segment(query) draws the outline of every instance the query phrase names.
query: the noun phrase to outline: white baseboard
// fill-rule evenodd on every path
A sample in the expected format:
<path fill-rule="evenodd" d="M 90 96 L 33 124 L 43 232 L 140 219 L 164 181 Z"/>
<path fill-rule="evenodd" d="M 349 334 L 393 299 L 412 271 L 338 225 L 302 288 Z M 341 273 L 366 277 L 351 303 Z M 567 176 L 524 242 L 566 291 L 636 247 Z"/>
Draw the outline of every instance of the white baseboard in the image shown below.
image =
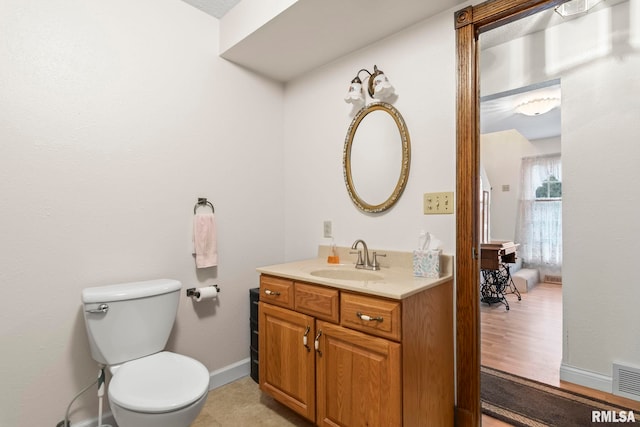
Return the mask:
<path fill-rule="evenodd" d="M 594 389 L 609 393 L 612 393 L 613 381 L 611 377 L 565 364 L 561 362 L 560 371 L 560 380 L 569 382 Z"/>
<path fill-rule="evenodd" d="M 212 390 L 246 376 L 250 375 L 250 367 L 251 359 L 247 358 L 217 370 L 210 373 L 209 390 Z M 97 417 L 94 418 L 72 423 L 72 427 L 95 427 L 97 424 Z M 108 425 L 112 427 L 118 427 L 110 411 L 103 415 L 102 422 L 103 425 Z"/>
<path fill-rule="evenodd" d="M 250 375 L 250 366 L 251 360 L 249 357 L 210 373 L 210 379 L 209 390 L 212 390 L 246 376 Z"/>

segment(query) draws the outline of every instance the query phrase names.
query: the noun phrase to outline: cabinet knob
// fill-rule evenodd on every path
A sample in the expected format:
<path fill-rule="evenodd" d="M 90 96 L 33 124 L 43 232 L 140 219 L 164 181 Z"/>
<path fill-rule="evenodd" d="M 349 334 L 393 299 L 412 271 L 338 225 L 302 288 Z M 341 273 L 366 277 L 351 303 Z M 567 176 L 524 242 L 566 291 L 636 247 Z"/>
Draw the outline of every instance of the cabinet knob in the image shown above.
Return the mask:
<path fill-rule="evenodd" d="M 268 289 L 265 289 L 265 294 L 268 295 L 279 296 L 280 294 L 280 292 L 278 291 L 272 291 Z"/>

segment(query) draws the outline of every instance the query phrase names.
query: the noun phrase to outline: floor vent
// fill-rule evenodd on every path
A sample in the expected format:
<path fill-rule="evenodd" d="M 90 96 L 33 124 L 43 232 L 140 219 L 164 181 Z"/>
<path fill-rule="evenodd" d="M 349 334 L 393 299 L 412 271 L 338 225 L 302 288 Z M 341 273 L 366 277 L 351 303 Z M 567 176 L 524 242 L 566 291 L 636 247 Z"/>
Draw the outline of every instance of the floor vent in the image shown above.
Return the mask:
<path fill-rule="evenodd" d="M 562 284 L 562 276 L 546 275 L 544 277 L 544 281 L 545 283 L 558 284 Z"/>
<path fill-rule="evenodd" d="M 613 363 L 613 394 L 640 401 L 640 369 Z"/>

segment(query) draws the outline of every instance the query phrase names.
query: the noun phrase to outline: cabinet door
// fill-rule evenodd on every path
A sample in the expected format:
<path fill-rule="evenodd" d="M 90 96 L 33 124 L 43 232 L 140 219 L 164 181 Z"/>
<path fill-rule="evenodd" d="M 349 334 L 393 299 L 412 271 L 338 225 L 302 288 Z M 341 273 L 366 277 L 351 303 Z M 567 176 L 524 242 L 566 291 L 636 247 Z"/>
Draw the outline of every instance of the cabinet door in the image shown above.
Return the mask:
<path fill-rule="evenodd" d="M 315 421 L 315 355 L 313 349 L 315 328 L 313 317 L 264 303 L 260 301 L 259 342 L 259 364 L 260 388 L 277 400 L 308 419 Z M 305 347 L 305 334 L 308 339 Z"/>
<path fill-rule="evenodd" d="M 316 321 L 317 334 L 320 334 L 316 358 L 317 370 L 317 403 L 318 409 L 317 420 L 318 426 L 341 426 L 396 427 L 402 425 L 401 406 L 401 344 L 381 338 L 370 336 L 363 333 L 321 321 Z"/>

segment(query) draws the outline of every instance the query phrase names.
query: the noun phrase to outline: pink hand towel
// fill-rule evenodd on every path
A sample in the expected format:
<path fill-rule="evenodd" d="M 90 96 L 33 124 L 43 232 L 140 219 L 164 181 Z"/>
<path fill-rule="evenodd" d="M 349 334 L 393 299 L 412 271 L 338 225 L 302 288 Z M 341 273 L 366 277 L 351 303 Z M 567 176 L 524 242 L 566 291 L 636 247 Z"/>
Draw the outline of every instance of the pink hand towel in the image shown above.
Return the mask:
<path fill-rule="evenodd" d="M 216 227 L 214 213 L 206 213 L 204 214 L 198 214 L 194 215 L 193 237 L 195 258 L 197 268 L 204 268 L 216 266 L 218 259 L 217 248 Z"/>

